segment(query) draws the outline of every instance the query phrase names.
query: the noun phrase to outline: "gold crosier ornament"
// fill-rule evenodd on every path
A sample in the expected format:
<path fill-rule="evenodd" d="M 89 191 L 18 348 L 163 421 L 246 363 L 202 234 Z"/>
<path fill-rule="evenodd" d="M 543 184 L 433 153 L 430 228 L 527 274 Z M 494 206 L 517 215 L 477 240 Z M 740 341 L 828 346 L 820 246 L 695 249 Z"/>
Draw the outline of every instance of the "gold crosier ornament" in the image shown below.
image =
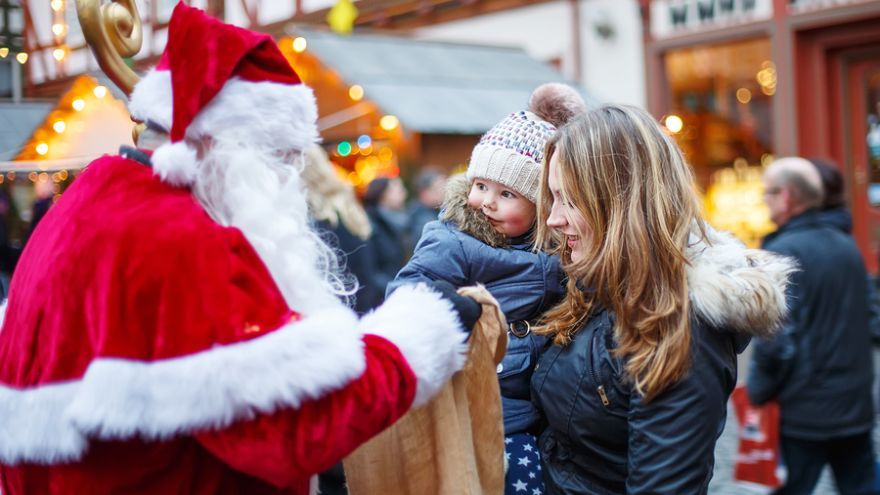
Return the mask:
<path fill-rule="evenodd" d="M 141 20 L 134 0 L 113 0 L 106 2 L 99 0 L 76 0 L 77 15 L 85 38 L 96 58 L 101 69 L 126 95 L 130 95 L 135 85 L 140 79 L 136 72 L 123 59 L 133 57 L 141 50 L 143 35 Z M 139 134 L 146 126 L 139 122 L 132 130 L 132 136 L 135 143 Z"/>

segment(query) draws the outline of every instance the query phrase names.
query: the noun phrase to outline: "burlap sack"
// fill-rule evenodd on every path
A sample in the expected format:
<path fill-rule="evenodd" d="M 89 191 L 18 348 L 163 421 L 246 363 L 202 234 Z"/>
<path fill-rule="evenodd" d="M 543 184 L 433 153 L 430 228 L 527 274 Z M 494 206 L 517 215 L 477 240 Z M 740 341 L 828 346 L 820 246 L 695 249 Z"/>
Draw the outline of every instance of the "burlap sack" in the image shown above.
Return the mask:
<path fill-rule="evenodd" d="M 464 369 L 455 375 L 431 402 L 409 412 L 395 424 L 362 446 L 345 459 L 344 465 L 350 495 L 398 494 L 403 495 L 500 495 L 504 493 L 504 442 L 500 395 L 496 367 L 505 355 L 507 344 L 506 320 L 493 297 L 483 287 L 468 287 L 458 291 L 482 303 L 482 315 L 471 336 L 467 363 Z"/>

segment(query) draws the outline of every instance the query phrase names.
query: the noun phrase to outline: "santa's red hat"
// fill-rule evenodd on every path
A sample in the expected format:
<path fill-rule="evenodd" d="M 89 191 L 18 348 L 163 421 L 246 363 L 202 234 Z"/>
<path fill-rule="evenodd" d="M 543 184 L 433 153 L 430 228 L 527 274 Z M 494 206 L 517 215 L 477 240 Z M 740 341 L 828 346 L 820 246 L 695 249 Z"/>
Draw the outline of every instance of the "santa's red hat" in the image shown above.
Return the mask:
<path fill-rule="evenodd" d="M 163 179 L 176 185 L 190 185 L 197 171 L 196 151 L 185 142 L 208 137 L 217 140 L 231 140 L 270 151 L 303 150 L 317 141 L 317 109 L 312 91 L 302 84 L 300 79 L 269 35 L 257 33 L 224 23 L 181 2 L 174 9 L 169 23 L 167 44 L 159 63 L 135 87 L 130 100 L 130 110 L 136 119 L 153 122 L 168 131 L 171 142 L 156 149 L 153 155 L 153 167 Z"/>

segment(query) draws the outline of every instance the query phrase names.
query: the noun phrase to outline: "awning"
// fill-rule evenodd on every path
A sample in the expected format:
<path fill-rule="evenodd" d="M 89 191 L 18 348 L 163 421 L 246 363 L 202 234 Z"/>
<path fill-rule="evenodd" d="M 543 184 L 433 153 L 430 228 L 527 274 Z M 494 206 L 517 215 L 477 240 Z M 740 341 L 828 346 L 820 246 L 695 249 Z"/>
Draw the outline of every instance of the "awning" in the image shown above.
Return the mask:
<path fill-rule="evenodd" d="M 565 82 L 579 89 L 588 102 L 596 103 L 580 86 L 566 78 L 550 65 L 533 59 L 523 49 L 419 40 L 396 36 L 365 34 L 339 35 L 302 26 L 293 26 L 288 29 L 289 36 L 301 36 L 307 40 L 307 51 L 315 56 L 325 66 L 335 71 L 349 85 L 357 84 L 364 88 L 365 98 L 375 103 L 385 112 L 397 116 L 405 129 L 426 133 L 449 134 L 482 134 L 509 113 L 526 107 L 528 98 L 533 89 L 546 82 Z"/>

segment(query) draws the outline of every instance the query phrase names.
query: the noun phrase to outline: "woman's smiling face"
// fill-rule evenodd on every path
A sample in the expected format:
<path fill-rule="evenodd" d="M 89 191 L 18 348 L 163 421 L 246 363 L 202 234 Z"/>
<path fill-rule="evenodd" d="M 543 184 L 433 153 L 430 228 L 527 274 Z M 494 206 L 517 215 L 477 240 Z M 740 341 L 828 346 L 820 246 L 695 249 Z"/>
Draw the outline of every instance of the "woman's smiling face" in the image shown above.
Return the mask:
<path fill-rule="evenodd" d="M 578 262 L 586 257 L 586 240 L 581 237 L 580 233 L 588 233 L 589 231 L 586 221 L 578 209 L 564 199 L 562 185 L 560 179 L 560 164 L 558 158 L 559 153 L 554 153 L 549 160 L 548 167 L 547 185 L 552 197 L 552 206 L 546 222 L 547 226 L 562 234 L 570 251 L 571 262 Z"/>

